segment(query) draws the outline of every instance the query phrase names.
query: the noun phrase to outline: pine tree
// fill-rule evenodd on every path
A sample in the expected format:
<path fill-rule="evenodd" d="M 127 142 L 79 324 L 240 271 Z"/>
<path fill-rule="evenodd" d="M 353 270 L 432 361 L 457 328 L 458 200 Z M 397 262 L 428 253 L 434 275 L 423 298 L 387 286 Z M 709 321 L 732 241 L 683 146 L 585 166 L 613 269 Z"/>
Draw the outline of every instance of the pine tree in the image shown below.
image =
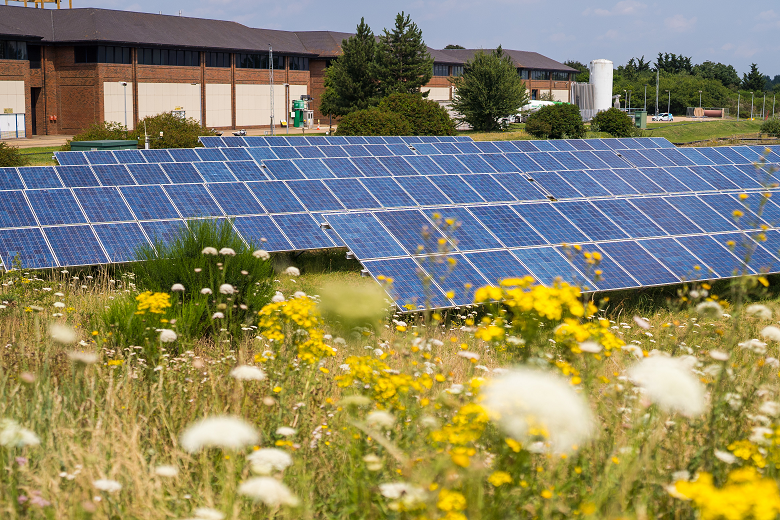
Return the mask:
<path fill-rule="evenodd" d="M 395 25 L 392 31 L 385 29 L 379 39 L 374 64 L 372 68 L 372 76 L 376 78 L 379 83 L 382 95 L 386 96 L 393 93 L 415 93 L 431 79 L 433 71 L 433 61 L 422 38 L 422 32 L 412 20 L 402 12 L 396 16 Z"/>
<path fill-rule="evenodd" d="M 465 64 L 463 75 L 452 80 L 456 90 L 452 104 L 452 109 L 461 115 L 459 119 L 471 125 L 475 130 L 490 131 L 500 128 L 499 119 L 516 114 L 522 106 L 528 102 L 528 95 L 524 84 L 518 75 L 516 67 L 511 58 L 499 47 L 489 54 L 479 50 L 474 57 Z"/>
<path fill-rule="evenodd" d="M 757 64 L 752 63 L 750 72 L 747 74 L 743 74 L 743 78 L 741 88 L 744 90 L 756 92 L 763 92 L 766 87 L 766 81 L 763 75 L 758 70 Z"/>
<path fill-rule="evenodd" d="M 357 27 L 356 34 L 342 42 L 342 55 L 333 61 L 330 67 L 326 70 L 324 83 L 325 91 L 322 96 L 320 106 L 321 113 L 341 116 L 359 110 L 365 109 L 373 105 L 378 101 L 379 93 L 377 82 L 370 73 L 370 68 L 375 58 L 376 50 L 376 41 L 373 33 L 362 17 Z"/>

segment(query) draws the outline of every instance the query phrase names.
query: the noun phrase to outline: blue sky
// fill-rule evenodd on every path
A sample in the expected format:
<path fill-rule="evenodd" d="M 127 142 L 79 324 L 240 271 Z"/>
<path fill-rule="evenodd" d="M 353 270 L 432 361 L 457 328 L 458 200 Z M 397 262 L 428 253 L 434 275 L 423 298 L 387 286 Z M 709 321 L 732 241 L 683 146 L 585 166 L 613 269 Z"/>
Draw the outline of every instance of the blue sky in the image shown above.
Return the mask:
<path fill-rule="evenodd" d="M 254 27 L 290 30 L 332 30 L 352 32 L 362 15 L 376 33 L 393 24 L 394 16 L 403 9 L 421 27 L 427 44 L 437 49 L 453 42 L 467 47 L 488 48 L 501 44 L 506 48 L 535 51 L 560 61 L 575 59 L 585 63 L 596 58 L 610 59 L 618 66 L 634 56 L 654 59 L 658 52 L 671 52 L 692 57 L 694 63 L 710 60 L 734 65 L 740 74 L 748 71 L 751 63 L 758 63 L 760 71 L 773 77 L 780 72 L 780 8 L 776 0 L 752 0 L 734 3 L 723 0 L 623 0 L 593 1 L 571 0 L 422 0 L 383 2 L 348 0 L 134 0 L 73 0 L 77 7 L 95 7 L 176 14 L 181 10 L 187 16 L 232 20 Z"/>

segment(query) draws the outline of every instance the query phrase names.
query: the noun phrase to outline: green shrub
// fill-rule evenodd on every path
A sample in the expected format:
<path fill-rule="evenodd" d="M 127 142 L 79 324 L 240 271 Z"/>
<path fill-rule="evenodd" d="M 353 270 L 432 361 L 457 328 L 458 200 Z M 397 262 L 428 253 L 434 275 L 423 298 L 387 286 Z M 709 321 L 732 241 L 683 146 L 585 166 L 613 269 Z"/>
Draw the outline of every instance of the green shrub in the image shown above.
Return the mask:
<path fill-rule="evenodd" d="M 210 136 L 217 135 L 215 131 L 202 127 L 197 120 L 190 118 L 182 118 L 167 112 L 152 116 L 140 120 L 134 131 L 130 133 L 130 139 L 138 139 L 140 146 L 144 146 L 145 138 L 145 130 L 148 134 L 150 139 L 150 148 L 156 149 L 169 148 L 192 148 L 201 146 L 198 141 L 198 136 Z M 163 133 L 161 138 L 159 132 Z"/>
<path fill-rule="evenodd" d="M 774 137 L 780 137 L 780 118 L 770 118 L 763 123 L 760 129 L 760 132 Z"/>
<path fill-rule="evenodd" d="M 0 167 L 11 167 L 24 166 L 28 164 L 27 158 L 21 155 L 18 148 L 7 144 L 8 143 L 0 143 Z"/>
<path fill-rule="evenodd" d="M 422 98 L 420 94 L 396 93 L 382 99 L 379 105 L 380 110 L 396 113 L 406 119 L 411 126 L 413 135 L 429 135 L 433 136 L 448 135 L 455 135 L 455 123 L 451 118 L 447 110 L 438 103 L 434 101 Z"/>
<path fill-rule="evenodd" d="M 370 108 L 372 109 L 361 110 L 353 112 L 341 118 L 335 135 L 413 135 L 413 130 L 411 124 L 403 117 L 396 113 L 383 111 L 377 108 Z"/>
<path fill-rule="evenodd" d="M 545 106 L 535 113 L 529 116 L 526 125 L 526 131 L 535 137 L 540 138 L 560 139 L 565 138 L 583 138 L 585 134 L 585 130 L 579 109 L 576 105 L 568 104 L 557 104 L 555 105 Z"/>
<path fill-rule="evenodd" d="M 631 117 L 619 109 L 612 107 L 605 111 L 600 112 L 595 116 L 591 122 L 591 130 L 598 132 L 605 132 L 616 138 L 623 138 L 637 136 L 637 129 Z"/>
<path fill-rule="evenodd" d="M 92 124 L 82 132 L 74 136 L 72 140 L 68 140 L 61 148 L 62 151 L 71 151 L 71 141 L 118 140 L 125 140 L 132 139 L 129 135 L 127 128 L 122 124 L 117 122 L 103 122 Z"/>

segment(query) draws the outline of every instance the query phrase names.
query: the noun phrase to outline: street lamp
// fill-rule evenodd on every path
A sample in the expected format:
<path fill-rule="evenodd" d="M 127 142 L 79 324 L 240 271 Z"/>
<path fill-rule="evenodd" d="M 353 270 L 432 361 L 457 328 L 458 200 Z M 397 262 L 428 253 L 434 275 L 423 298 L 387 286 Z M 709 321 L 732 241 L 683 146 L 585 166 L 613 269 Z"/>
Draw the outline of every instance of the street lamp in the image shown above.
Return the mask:
<path fill-rule="evenodd" d="M 628 90 L 624 89 L 624 100 L 627 101 L 627 91 Z M 625 104 L 627 110 L 627 103 L 626 105 Z"/>
<path fill-rule="evenodd" d="M 737 111 L 737 119 L 739 122 L 740 116 L 740 106 L 741 92 L 738 92 L 738 96 Z"/>
<path fill-rule="evenodd" d="M 766 97 L 766 92 L 765 91 L 764 98 L 762 109 L 762 115 L 761 117 L 763 121 L 765 118 Z"/>
<path fill-rule="evenodd" d="M 671 113 L 670 112 L 670 90 L 665 90 L 668 94 L 668 99 L 667 114 Z"/>
<path fill-rule="evenodd" d="M 631 96 L 632 90 L 628 90 L 628 109 L 630 113 L 631 107 Z"/>
<path fill-rule="evenodd" d="M 751 121 L 753 120 L 754 112 L 754 92 L 751 92 Z"/>
<path fill-rule="evenodd" d="M 645 84 L 644 87 L 645 87 L 644 96 L 644 111 L 647 111 L 647 90 L 648 84 Z"/>
<path fill-rule="evenodd" d="M 127 101 L 126 88 L 128 84 L 128 83 L 123 81 L 119 83 L 123 86 L 124 109 L 124 125 L 126 129 L 128 128 L 127 121 Z"/>
<path fill-rule="evenodd" d="M 699 92 L 700 96 L 700 104 L 699 106 L 701 109 L 702 105 L 702 90 L 697 91 Z"/>

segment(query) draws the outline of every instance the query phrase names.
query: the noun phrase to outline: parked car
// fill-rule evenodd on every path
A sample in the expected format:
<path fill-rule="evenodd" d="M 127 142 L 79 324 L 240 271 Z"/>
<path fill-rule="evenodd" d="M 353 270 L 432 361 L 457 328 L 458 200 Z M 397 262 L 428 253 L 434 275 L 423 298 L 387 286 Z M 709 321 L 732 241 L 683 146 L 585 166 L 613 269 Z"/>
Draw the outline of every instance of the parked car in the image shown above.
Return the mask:
<path fill-rule="evenodd" d="M 673 121 L 674 119 L 672 114 L 670 113 L 661 113 L 652 117 L 652 121 Z"/>

